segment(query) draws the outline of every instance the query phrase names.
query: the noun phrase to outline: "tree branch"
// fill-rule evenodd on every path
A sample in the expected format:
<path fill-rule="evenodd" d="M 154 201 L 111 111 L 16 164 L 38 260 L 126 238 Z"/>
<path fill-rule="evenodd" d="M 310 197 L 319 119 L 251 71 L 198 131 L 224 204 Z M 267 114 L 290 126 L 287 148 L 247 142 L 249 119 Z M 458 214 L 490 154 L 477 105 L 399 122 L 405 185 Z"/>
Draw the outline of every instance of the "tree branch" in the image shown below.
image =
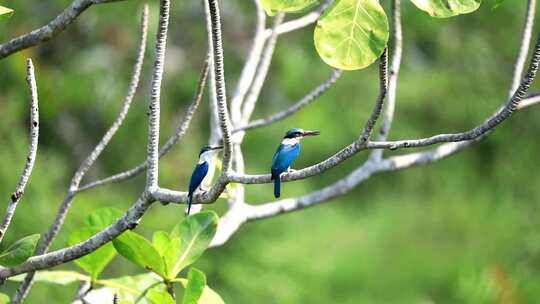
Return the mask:
<path fill-rule="evenodd" d="M 161 148 L 159 152 L 159 158 L 160 158 L 167 154 L 178 141 L 185 135 L 196 112 L 199 106 L 203 96 L 209 70 L 209 58 L 207 57 L 204 62 L 197 86 L 197 88 L 191 103 L 176 128 L 174 133 L 169 138 L 165 144 Z M 100 186 L 107 184 L 120 182 L 137 176 L 147 170 L 147 162 L 146 160 L 133 168 L 97 181 L 91 182 L 78 188 L 77 192 L 81 192 Z"/>
<path fill-rule="evenodd" d="M 156 39 L 156 53 L 155 57 L 152 81 L 151 98 L 149 106 L 149 126 L 147 152 L 147 159 L 148 165 L 146 181 L 146 189 L 150 192 L 158 188 L 159 162 L 159 142 L 160 120 L 160 100 L 161 86 L 164 66 L 167 35 L 169 20 L 170 0 L 160 0 L 159 24 Z"/>
<path fill-rule="evenodd" d="M 509 99 L 513 94 L 518 89 L 524 68 L 530 45 L 534 23 L 535 16 L 536 10 L 536 0 L 528 0 L 525 21 L 523 26 L 521 43 L 517 58 L 514 66 L 513 75 L 511 82 L 511 86 L 509 92 Z"/>
<path fill-rule="evenodd" d="M 74 0 L 66 9 L 47 24 L 26 34 L 20 36 L 0 45 L 0 59 L 4 58 L 21 50 L 34 46 L 51 39 L 62 32 L 72 23 L 78 18 L 80 14 L 94 4 L 98 4 L 116 1 L 119 0 Z"/>
<path fill-rule="evenodd" d="M 332 87 L 342 75 L 342 71 L 338 69 L 335 69 L 327 80 L 315 88 L 301 99 L 294 104 L 290 107 L 282 111 L 276 113 L 265 118 L 257 119 L 237 128 L 232 131 L 234 133 L 247 130 L 261 127 L 269 125 L 286 118 L 301 110 L 304 107 L 310 104 Z"/>
<path fill-rule="evenodd" d="M 5 215 L 0 226 L 0 243 L 1 243 L 15 213 L 18 203 L 22 197 L 33 169 L 36 157 L 38 147 L 39 129 L 39 117 L 38 94 L 34 71 L 34 67 L 31 59 L 27 59 L 27 82 L 30 92 L 30 122 L 29 147 L 24 169 L 15 188 L 15 190 L 10 197 Z"/>
<path fill-rule="evenodd" d="M 148 6 L 145 4 L 141 18 L 140 39 L 133 74 L 128 88 L 128 92 L 124 100 L 119 114 L 111 126 L 97 145 L 75 173 L 71 180 L 70 186 L 62 203 L 59 208 L 54 221 L 45 235 L 37 249 L 36 254 L 41 254 L 45 253 L 63 225 L 66 216 L 71 206 L 76 192 L 82 179 L 90 168 L 95 162 L 122 124 L 128 112 L 140 81 L 140 76 L 145 54 L 148 23 Z M 25 298 L 31 287 L 34 273 L 29 273 L 19 287 L 12 301 L 12 302 L 17 303 L 21 302 Z"/>

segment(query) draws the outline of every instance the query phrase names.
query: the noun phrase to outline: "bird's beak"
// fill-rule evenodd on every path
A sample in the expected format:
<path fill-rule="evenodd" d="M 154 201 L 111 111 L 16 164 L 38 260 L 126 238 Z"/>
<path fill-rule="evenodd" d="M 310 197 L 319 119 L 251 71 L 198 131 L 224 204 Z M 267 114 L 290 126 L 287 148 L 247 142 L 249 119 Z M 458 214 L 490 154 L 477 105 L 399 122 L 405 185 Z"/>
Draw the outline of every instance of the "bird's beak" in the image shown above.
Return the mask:
<path fill-rule="evenodd" d="M 306 137 L 307 136 L 316 136 L 320 135 L 320 132 L 318 131 L 304 131 L 302 135 L 302 136 Z"/>
<path fill-rule="evenodd" d="M 213 146 L 209 148 L 212 150 L 216 150 L 223 149 L 223 146 Z"/>

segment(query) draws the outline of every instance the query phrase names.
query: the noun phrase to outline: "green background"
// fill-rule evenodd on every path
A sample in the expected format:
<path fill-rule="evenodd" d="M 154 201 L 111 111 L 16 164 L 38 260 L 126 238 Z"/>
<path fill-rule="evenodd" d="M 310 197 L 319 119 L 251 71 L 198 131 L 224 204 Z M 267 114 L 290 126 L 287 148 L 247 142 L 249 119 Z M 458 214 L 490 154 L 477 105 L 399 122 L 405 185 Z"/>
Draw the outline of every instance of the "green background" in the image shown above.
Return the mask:
<path fill-rule="evenodd" d="M 225 246 L 208 251 L 196 265 L 207 274 L 209 285 L 230 303 L 535 303 L 540 297 L 540 238 L 537 218 L 540 193 L 539 155 L 540 109 L 533 107 L 514 116 L 483 142 L 459 154 L 428 166 L 375 176 L 345 196 L 308 210 L 244 225 Z M 25 57 L 34 58 L 40 96 L 41 134 L 36 167 L 2 248 L 27 234 L 43 233 L 52 221 L 75 169 L 115 118 L 129 81 L 136 48 L 139 16 L 143 2 L 133 0 L 91 7 L 66 32 L 44 44 L 0 60 L 0 190 L 6 204 L 22 169 L 27 150 L 28 92 L 25 82 Z M 526 1 L 507 1 L 494 11 L 489 0 L 474 14 L 436 20 L 403 0 L 404 53 L 392 139 L 409 138 L 465 130 L 478 124 L 505 100 L 518 47 Z M 248 173 L 265 173 L 281 136 L 290 126 L 322 130 L 321 137 L 306 139 L 297 169 L 326 158 L 356 138 L 373 105 L 378 89 L 377 66 L 368 69 L 345 73 L 338 83 L 315 103 L 289 119 L 248 133 L 244 147 Z M 190 102 L 207 47 L 201 1 L 174 1 L 162 94 L 162 143 Z M 262 117 L 287 107 L 328 77 L 332 70 L 319 59 L 313 45 L 313 26 L 279 37 L 274 60 L 254 118 Z M 88 176 L 87 181 L 126 170 L 144 159 L 146 142 L 146 102 L 148 102 L 158 1 L 152 1 L 148 53 L 143 70 L 142 84 L 125 123 Z M 253 6 L 249 0 L 222 1 L 227 89 L 232 92 L 253 35 Z M 208 137 L 208 108 L 205 102 L 184 139 L 161 161 L 160 184 L 168 188 L 185 189 L 200 147 Z M 53 249 L 65 246 L 69 232 L 82 224 L 84 216 L 97 207 L 112 206 L 126 210 L 139 195 L 145 181 L 141 178 L 84 192 L 77 197 Z M 43 25 L 71 2 L 66 0 L 28 1 L 5 1 L 1 4 L 15 9 L 16 14 L 0 23 L 0 42 Z M 362 152 L 338 167 L 310 179 L 284 184 L 282 194 L 286 197 L 301 195 L 332 183 L 358 166 L 367 156 Z M 150 210 L 136 231 L 148 237 L 157 229 L 170 230 L 183 216 L 183 208 L 177 205 L 157 205 Z M 77 286 L 60 287 L 36 283 L 27 303 L 70 302 Z M 272 185 L 248 185 L 247 201 L 254 204 L 272 201 Z M 101 276 L 112 277 L 137 273 L 137 269 L 118 256 Z M 223 213 L 225 202 L 221 200 L 209 207 Z M 15 285 L 7 282 L 0 290 L 12 294 Z M 72 263 L 54 269 L 76 269 Z M 388 0 L 383 2 L 388 13 Z"/>

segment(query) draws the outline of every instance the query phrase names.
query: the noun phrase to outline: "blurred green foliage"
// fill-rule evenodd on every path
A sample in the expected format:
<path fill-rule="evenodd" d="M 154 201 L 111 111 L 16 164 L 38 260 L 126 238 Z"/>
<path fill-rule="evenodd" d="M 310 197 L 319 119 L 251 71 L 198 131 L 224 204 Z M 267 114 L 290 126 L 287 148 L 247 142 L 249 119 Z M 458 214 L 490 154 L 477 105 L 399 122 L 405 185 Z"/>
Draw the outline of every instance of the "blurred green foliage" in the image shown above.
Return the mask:
<path fill-rule="evenodd" d="M 356 303 L 535 303 L 540 297 L 540 232 L 536 217 L 539 212 L 540 176 L 538 172 L 540 109 L 534 107 L 513 117 L 481 144 L 436 164 L 373 177 L 350 194 L 315 208 L 246 225 L 223 247 L 208 251 L 195 265 L 206 272 L 208 284 L 229 303 Z M 0 190 L 7 202 L 27 155 L 28 93 L 25 82 L 25 57 L 32 57 L 36 67 L 41 113 L 41 134 L 36 167 L 3 246 L 32 233 L 43 233 L 52 221 L 74 171 L 116 115 L 127 86 L 135 54 L 141 1 L 133 0 L 91 7 L 72 26 L 53 40 L 0 61 Z M 398 91 L 398 102 L 392 138 L 408 138 L 464 130 L 479 123 L 505 100 L 523 21 L 525 1 L 507 1 L 494 10 L 487 4 L 474 13 L 449 19 L 433 19 L 406 0 L 403 4 L 404 56 Z M 248 173 L 268 172 L 269 162 L 283 132 L 291 126 L 322 130 L 322 137 L 307 141 L 296 167 L 307 166 L 327 157 L 356 138 L 374 102 L 378 86 L 376 65 L 364 70 L 346 73 L 330 91 L 302 112 L 278 124 L 249 132 L 244 147 Z M 167 136 L 191 99 L 207 47 L 200 1 L 174 1 L 162 98 L 162 135 Z M 255 117 L 262 117 L 291 104 L 327 77 L 331 71 L 317 56 L 312 43 L 313 26 L 279 38 L 274 61 Z M 86 180 L 117 173 L 140 162 L 144 158 L 146 141 L 146 112 L 158 2 L 151 1 L 151 37 L 141 87 L 125 123 Z M 232 92 L 253 33 L 253 7 L 250 1 L 222 1 L 228 92 Z M 63 229 L 52 248 L 64 247 L 70 232 L 81 225 L 89 212 L 106 205 L 126 210 L 142 190 L 142 177 L 127 182 L 91 190 L 77 196 Z M 208 106 L 202 106 L 186 136 L 161 163 L 161 185 L 185 190 L 199 147 L 208 139 Z M 44 24 L 69 4 L 70 0 L 28 1 L 3 2 L 17 13 L 0 24 L 0 42 Z M 319 176 L 287 184 L 283 196 L 300 195 L 335 181 L 366 159 L 364 153 Z M 148 238 L 157 230 L 169 231 L 183 214 L 183 206 L 155 204 L 136 230 Z M 44 298 L 64 302 L 74 296 L 76 285 L 62 287 L 36 283 L 27 303 L 41 303 Z M 138 273 L 136 267 L 117 257 L 101 276 L 105 278 Z M 254 204 L 272 200 L 271 185 L 249 185 L 247 199 Z M 17 285 L 6 282 L 0 292 L 11 294 Z M 220 200 L 210 208 L 222 213 L 225 203 Z M 54 269 L 77 269 L 72 263 Z M 388 13 L 388 0 L 383 2 Z"/>

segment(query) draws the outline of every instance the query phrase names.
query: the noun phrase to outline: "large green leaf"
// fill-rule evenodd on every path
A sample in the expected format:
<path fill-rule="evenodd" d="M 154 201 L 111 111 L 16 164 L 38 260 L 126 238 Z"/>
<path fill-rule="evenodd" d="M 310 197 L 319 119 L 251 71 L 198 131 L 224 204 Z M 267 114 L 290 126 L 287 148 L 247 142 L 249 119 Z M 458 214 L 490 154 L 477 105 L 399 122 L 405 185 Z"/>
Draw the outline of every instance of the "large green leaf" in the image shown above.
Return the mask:
<path fill-rule="evenodd" d="M 15 266 L 27 260 L 32 255 L 34 251 L 40 236 L 39 234 L 34 234 L 23 238 L 19 240 L 6 249 L 4 252 L 0 253 L 0 265 L 4 266 L 11 267 Z"/>
<path fill-rule="evenodd" d="M 462 14 L 470 13 L 478 9 L 481 4 L 482 0 L 411 0 L 418 8 L 426 12 L 430 15 L 437 18 L 446 18 Z"/>
<path fill-rule="evenodd" d="M 216 232 L 218 221 L 219 219 L 216 213 L 212 212 L 200 212 L 186 218 L 174 228 L 170 235 L 170 239 L 181 238 L 180 250 L 180 254 L 170 271 L 176 276 L 180 271 L 197 260 L 203 253 L 209 245 Z"/>
<path fill-rule="evenodd" d="M 314 40 L 316 49 L 322 59 L 329 65 L 336 68 L 346 70 L 353 70 L 365 68 L 374 62 L 383 52 L 387 45 L 389 34 L 389 29 L 388 20 L 386 15 L 378 0 L 340 0 L 331 5 L 321 17 L 317 23 L 314 34 Z"/>
<path fill-rule="evenodd" d="M 180 258 L 181 254 L 180 248 L 181 242 L 180 237 L 175 237 L 171 239 L 168 233 L 161 231 L 156 231 L 153 236 L 152 243 L 154 247 L 158 252 L 162 258 L 165 264 L 165 271 L 168 279 L 174 279 L 178 273 L 173 272 L 173 268 L 176 262 Z"/>
<path fill-rule="evenodd" d="M 107 243 L 95 251 L 74 261 L 74 263 L 90 274 L 93 281 L 94 281 L 115 256 L 116 251 L 111 243 Z M 86 227 L 73 231 L 68 238 L 68 244 L 73 245 L 88 239 L 100 231 L 100 228 Z"/>
<path fill-rule="evenodd" d="M 188 274 L 188 282 L 184 294 L 182 304 L 197 304 L 203 293 L 203 291 L 206 285 L 206 278 L 204 273 L 194 268 L 191 268 Z"/>
<path fill-rule="evenodd" d="M 0 6 L 0 19 L 6 18 L 11 16 L 13 14 L 13 10 L 6 7 Z"/>
<path fill-rule="evenodd" d="M 160 255 L 150 242 L 143 237 L 131 231 L 126 231 L 117 238 L 113 240 L 113 244 L 118 253 L 137 265 L 147 270 L 154 272 L 162 277 L 165 277 L 164 264 Z"/>
<path fill-rule="evenodd" d="M 93 227 L 97 228 L 101 230 L 111 225 L 116 222 L 120 218 L 121 218 L 123 214 L 121 210 L 116 208 L 108 207 L 106 208 L 101 208 L 94 211 L 86 217 L 85 221 L 85 225 L 89 227 Z"/>
<path fill-rule="evenodd" d="M 51 284 L 66 285 L 83 281 L 90 281 L 90 277 L 80 273 L 73 271 L 38 271 L 34 276 L 34 281 L 38 282 L 53 283 Z M 8 279 L 12 281 L 22 282 L 27 274 L 22 274 L 12 277 Z"/>
<path fill-rule="evenodd" d="M 303 10 L 316 4 L 320 0 L 261 0 L 261 4 L 265 10 L 269 15 L 274 15 L 278 12 L 298 12 Z"/>

